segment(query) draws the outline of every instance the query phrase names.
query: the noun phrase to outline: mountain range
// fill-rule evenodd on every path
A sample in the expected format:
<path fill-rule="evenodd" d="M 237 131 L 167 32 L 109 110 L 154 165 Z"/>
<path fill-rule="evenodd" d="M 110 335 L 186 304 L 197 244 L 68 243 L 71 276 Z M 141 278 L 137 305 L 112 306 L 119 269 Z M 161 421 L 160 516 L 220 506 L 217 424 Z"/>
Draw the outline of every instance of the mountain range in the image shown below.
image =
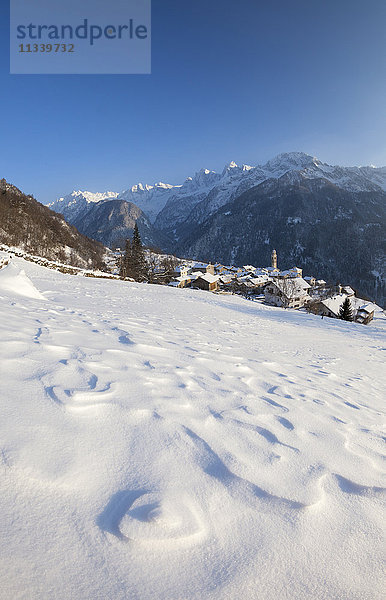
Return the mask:
<path fill-rule="evenodd" d="M 295 263 L 311 275 L 334 281 L 350 282 L 363 294 L 385 303 L 385 283 L 386 167 L 346 167 L 329 165 L 301 151 L 279 155 L 261 166 L 238 165 L 234 162 L 229 163 L 220 174 L 204 168 L 180 185 L 160 183 L 153 185 L 138 184 L 120 193 L 114 192 L 94 193 L 77 191 L 51 203 L 49 207 L 60 213 L 83 233 L 107 245 L 122 245 L 137 221 L 143 242 L 183 256 L 204 260 L 214 260 L 227 263 L 264 265 L 268 263 L 271 250 L 275 246 L 283 269 Z"/>

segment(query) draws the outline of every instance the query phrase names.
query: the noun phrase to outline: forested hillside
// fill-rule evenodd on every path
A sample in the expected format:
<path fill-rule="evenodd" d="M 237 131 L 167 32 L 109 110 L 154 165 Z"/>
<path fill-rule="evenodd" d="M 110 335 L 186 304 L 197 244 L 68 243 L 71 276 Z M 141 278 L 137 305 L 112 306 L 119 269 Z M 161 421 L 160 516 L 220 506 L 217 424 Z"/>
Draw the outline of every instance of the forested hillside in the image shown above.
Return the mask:
<path fill-rule="evenodd" d="M 28 252 L 53 260 L 79 267 L 99 269 L 104 267 L 103 257 L 104 253 L 104 246 L 79 233 L 77 229 L 66 222 L 62 215 L 54 212 L 41 204 L 31 196 L 24 195 L 19 189 L 2 179 L 0 183 L 0 243 L 21 248 Z"/>

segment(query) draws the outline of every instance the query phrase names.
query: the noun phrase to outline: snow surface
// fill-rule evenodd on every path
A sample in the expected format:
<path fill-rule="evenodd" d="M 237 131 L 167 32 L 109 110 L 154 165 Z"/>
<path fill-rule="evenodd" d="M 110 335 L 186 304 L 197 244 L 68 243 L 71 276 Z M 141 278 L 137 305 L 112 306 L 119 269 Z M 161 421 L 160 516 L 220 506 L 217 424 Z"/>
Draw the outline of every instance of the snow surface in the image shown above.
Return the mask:
<path fill-rule="evenodd" d="M 382 470 L 385 325 L 380 318 L 365 326 L 270 307 L 229 295 L 65 275 L 19 259 L 13 259 L 15 283 L 21 269 L 46 300 L 22 297 L 14 285 L 0 286 L 1 377 L 0 464 L 1 541 L 0 598 L 44 600 L 210 599 L 373 600 L 382 598 L 383 520 L 384 479 Z"/>
<path fill-rule="evenodd" d="M 10 292 L 18 296 L 37 299 L 46 301 L 46 299 L 36 288 L 25 272 L 25 270 L 10 262 L 9 264 L 0 269 L 0 291 Z"/>

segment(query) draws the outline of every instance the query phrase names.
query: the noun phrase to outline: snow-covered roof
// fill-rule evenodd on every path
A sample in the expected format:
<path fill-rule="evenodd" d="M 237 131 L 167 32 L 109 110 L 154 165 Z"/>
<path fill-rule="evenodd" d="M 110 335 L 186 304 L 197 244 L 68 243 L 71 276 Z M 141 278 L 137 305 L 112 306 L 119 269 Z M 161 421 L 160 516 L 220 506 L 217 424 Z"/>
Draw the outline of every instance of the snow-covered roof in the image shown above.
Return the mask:
<path fill-rule="evenodd" d="M 293 268 L 286 270 L 281 271 L 277 274 L 281 277 L 296 277 L 300 274 L 302 273 L 302 269 L 301 269 L 297 267 L 293 267 Z"/>
<path fill-rule="evenodd" d="M 199 278 L 209 283 L 213 283 L 219 280 L 219 275 L 213 275 L 209 273 L 205 273 L 205 274 L 200 273 L 197 277 L 197 279 Z"/>
<path fill-rule="evenodd" d="M 343 286 L 342 289 L 343 292 L 350 296 L 355 294 L 354 290 L 349 286 Z"/>
<path fill-rule="evenodd" d="M 192 268 L 195 269 L 200 269 L 205 268 L 207 267 L 209 263 L 198 262 L 194 264 Z"/>
<path fill-rule="evenodd" d="M 360 311 L 371 312 L 376 310 L 377 306 L 376 305 L 361 298 L 354 297 L 350 297 L 350 301 L 352 306 L 355 311 Z"/>
<path fill-rule="evenodd" d="M 225 284 L 226 284 L 230 283 L 233 279 L 233 276 L 228 274 L 220 274 L 219 277 L 219 281 L 220 281 Z"/>
<path fill-rule="evenodd" d="M 251 282 L 255 285 L 260 285 L 267 282 L 268 281 L 268 277 L 266 276 L 261 276 L 259 277 L 255 277 L 251 278 Z"/>
<path fill-rule="evenodd" d="M 341 306 L 347 297 L 348 298 L 347 294 L 338 294 L 336 295 L 322 300 L 321 303 L 323 305 L 330 311 L 338 317 Z M 349 298 L 351 307 L 353 310 L 355 298 Z"/>
<path fill-rule="evenodd" d="M 254 276 L 257 277 L 263 276 L 266 277 L 268 276 L 268 270 L 264 268 L 256 268 L 255 273 L 254 271 Z"/>
<path fill-rule="evenodd" d="M 229 271 L 236 272 L 238 271 L 238 267 L 232 265 L 230 266 L 225 266 L 225 268 Z"/>
<path fill-rule="evenodd" d="M 365 312 L 369 314 L 373 312 L 377 309 L 377 305 L 376 305 L 373 303 L 370 302 L 363 305 L 358 308 L 358 312 Z"/>
<path fill-rule="evenodd" d="M 250 275 L 250 273 L 246 270 L 242 270 L 238 272 L 237 272 L 236 276 L 238 279 L 246 277 Z"/>
<path fill-rule="evenodd" d="M 329 298 L 323 299 L 321 303 L 323 305 L 334 314 L 338 315 L 340 309 L 343 303 L 347 296 L 342 294 L 340 294 Z"/>

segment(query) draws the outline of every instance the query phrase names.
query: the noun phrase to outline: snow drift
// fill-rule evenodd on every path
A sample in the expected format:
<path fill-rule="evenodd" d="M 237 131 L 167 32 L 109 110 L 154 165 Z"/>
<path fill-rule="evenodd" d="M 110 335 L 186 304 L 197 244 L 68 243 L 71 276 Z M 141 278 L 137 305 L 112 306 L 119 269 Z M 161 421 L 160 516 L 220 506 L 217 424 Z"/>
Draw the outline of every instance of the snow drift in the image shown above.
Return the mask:
<path fill-rule="evenodd" d="M 3 291 L 10 292 L 18 296 L 23 296 L 27 298 L 32 298 L 46 301 L 46 298 L 40 293 L 26 274 L 24 269 L 21 269 L 11 262 L 0 269 L 0 292 Z"/>

